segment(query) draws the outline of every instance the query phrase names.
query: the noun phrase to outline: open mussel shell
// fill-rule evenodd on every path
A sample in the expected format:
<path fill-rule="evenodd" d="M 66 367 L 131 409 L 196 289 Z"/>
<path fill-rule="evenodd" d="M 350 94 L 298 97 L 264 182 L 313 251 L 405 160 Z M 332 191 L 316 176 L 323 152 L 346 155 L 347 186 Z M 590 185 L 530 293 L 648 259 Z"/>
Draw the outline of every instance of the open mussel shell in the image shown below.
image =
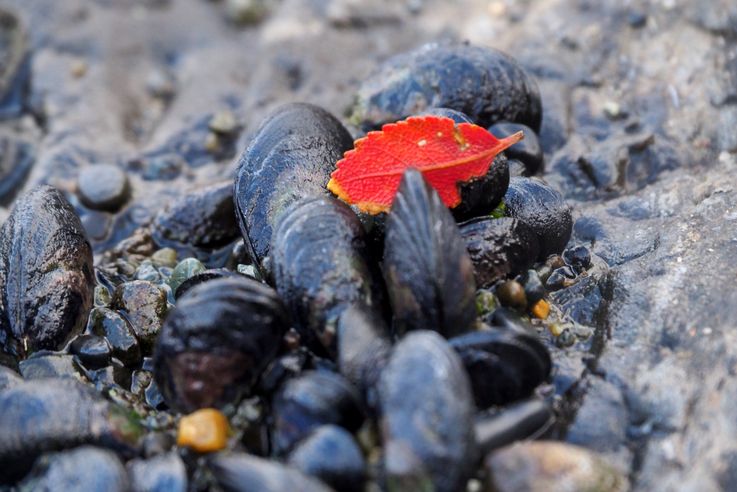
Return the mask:
<path fill-rule="evenodd" d="M 363 82 L 358 92 L 350 121 L 366 131 L 380 128 L 382 124 L 396 121 L 420 112 L 429 107 L 444 107 L 465 113 L 477 124 L 486 127 L 503 120 L 522 123 L 537 131 L 541 127 L 542 113 L 539 90 L 536 83 L 513 58 L 499 51 L 489 48 L 458 43 L 432 43 L 410 52 L 395 56 L 386 61 L 376 72 Z"/>
<path fill-rule="evenodd" d="M 428 185 L 419 171 L 410 169 L 405 172 L 387 220 L 384 257 L 384 272 L 393 312 L 395 330 L 400 335 L 413 329 L 429 329 L 437 331 L 447 337 L 456 335 L 469 330 L 475 322 L 476 315 L 473 265 L 454 219 L 434 189 Z"/>
<path fill-rule="evenodd" d="M 507 215 L 524 223 L 537 235 L 540 247 L 538 259 L 542 260 L 553 254 L 561 253 L 570 239 L 573 225 L 572 215 L 570 206 L 563 199 L 562 195 L 538 178 L 518 177 L 512 177 L 504 200 Z"/>
<path fill-rule="evenodd" d="M 262 125 L 241 157 L 234 188 L 234 198 L 239 224 L 252 258 L 262 269 L 262 274 L 267 277 L 267 269 L 263 263 L 269 252 L 273 229 L 276 222 L 285 209 L 300 199 L 315 196 L 329 196 L 326 186 L 335 164 L 354 145 L 351 136 L 338 120 L 325 110 L 313 105 L 298 103 L 283 106 L 270 116 Z"/>
<path fill-rule="evenodd" d="M 406 463 L 426 474 L 435 490 L 453 492 L 464 488 L 475 459 L 475 440 L 473 432 L 473 414 L 474 408 L 469 381 L 459 357 L 442 337 L 432 331 L 419 331 L 407 335 L 396 346 L 388 364 L 382 374 L 379 389 L 382 416 L 380 425 L 387 448 L 384 465 L 388 483 L 402 482 Z"/>
<path fill-rule="evenodd" d="M 208 461 L 208 467 L 211 471 L 218 485 L 226 492 L 285 492 L 290 491 L 313 492 L 331 492 L 332 489 L 315 478 L 311 477 L 292 467 L 243 453 L 222 453 L 211 457 Z"/>
<path fill-rule="evenodd" d="M 103 399 L 94 390 L 71 378 L 49 378 L 27 381 L 0 392 L 0 464 L 0 483 L 16 479 L 24 474 L 36 458 L 44 452 L 70 448 L 82 444 L 100 445 L 128 455 L 136 450 L 141 432 L 139 425 L 125 409 Z"/>
<path fill-rule="evenodd" d="M 465 334 L 454 338 L 449 341 L 462 360 L 470 379 L 476 405 L 480 410 L 493 405 L 503 405 L 520 399 L 530 395 L 538 385 L 547 379 L 551 370 L 551 359 L 545 346 L 534 336 L 493 327 L 489 329 Z"/>
<path fill-rule="evenodd" d="M 218 407 L 235 402 L 252 388 L 260 374 L 277 353 L 282 338 L 288 327 L 285 308 L 273 289 L 255 280 L 237 277 L 211 280 L 193 288 L 182 297 L 167 318 L 159 335 L 154 355 L 155 379 L 167 404 L 176 410 L 188 412 L 207 407 Z"/>
<path fill-rule="evenodd" d="M 488 287 L 500 280 L 524 272 L 534 264 L 539 254 L 539 247 L 538 238 L 530 228 L 522 222 L 513 218 L 505 217 L 495 219 L 487 217 L 476 219 L 460 224 L 459 228 L 474 266 L 475 277 L 477 285 L 482 288 Z"/>
<path fill-rule="evenodd" d="M 353 492 L 363 492 L 366 473 L 366 464 L 360 448 L 351 434 L 340 427 L 333 425 L 326 425 L 318 428 L 297 446 L 289 456 L 288 463 L 298 469 L 307 474 L 318 478 L 338 491 Z"/>
<path fill-rule="evenodd" d="M 15 356 L 24 357 L 29 353 L 41 349 L 59 349 L 73 336 L 81 332 L 85 325 L 91 306 L 94 281 L 92 251 L 80 221 L 72 207 L 59 190 L 49 186 L 39 186 L 19 198 L 10 216 L 0 230 L 0 348 Z"/>
<path fill-rule="evenodd" d="M 276 225 L 271 251 L 274 285 L 287 305 L 300 332 L 308 340 L 317 338 L 329 353 L 335 354 L 337 320 L 342 311 L 354 304 L 359 303 L 383 313 L 383 286 L 377 266 L 371 262 L 361 224 L 352 210 L 342 202 L 328 197 L 306 199 L 297 203 L 284 213 Z"/>
<path fill-rule="evenodd" d="M 347 380 L 340 375 L 324 370 L 318 371 L 307 371 L 298 377 L 288 380 L 277 393 L 272 404 L 274 419 L 273 444 L 275 452 L 279 455 L 286 453 L 314 430 L 322 425 L 329 424 L 337 425 L 351 431 L 357 430 L 363 422 L 364 414 L 358 393 Z"/>

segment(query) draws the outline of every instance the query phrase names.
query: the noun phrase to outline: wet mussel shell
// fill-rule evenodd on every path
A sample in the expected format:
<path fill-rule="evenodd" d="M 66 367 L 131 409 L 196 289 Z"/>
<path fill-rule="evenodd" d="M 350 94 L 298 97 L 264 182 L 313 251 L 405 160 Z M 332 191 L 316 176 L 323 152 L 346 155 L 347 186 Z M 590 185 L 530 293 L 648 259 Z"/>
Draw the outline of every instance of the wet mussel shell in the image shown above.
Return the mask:
<path fill-rule="evenodd" d="M 263 263 L 269 252 L 274 225 L 284 210 L 299 199 L 316 196 L 329 196 L 326 186 L 335 164 L 353 145 L 352 137 L 336 118 L 321 108 L 309 104 L 297 103 L 281 107 L 264 122 L 241 157 L 234 188 L 234 198 L 237 216 L 244 239 L 249 249 L 252 260 L 260 266 L 264 277 L 268 277 L 268 268 Z"/>
<path fill-rule="evenodd" d="M 472 179 L 466 182 L 459 182 L 457 186 L 461 197 L 460 203 L 452 209 L 453 216 L 459 221 L 469 220 L 476 217 L 487 216 L 500 204 L 506 193 L 510 180 L 509 161 L 502 152 L 495 157 L 486 174 L 480 177 Z"/>
<path fill-rule="evenodd" d="M 281 492 L 290 491 L 313 492 L 329 492 L 333 490 L 318 480 L 292 467 L 277 462 L 264 459 L 243 453 L 222 453 L 208 459 L 208 467 L 211 471 L 218 485 L 226 492 Z"/>
<path fill-rule="evenodd" d="M 539 255 L 539 245 L 538 238 L 530 228 L 521 221 L 509 217 L 495 218 L 479 218 L 460 224 L 459 228 L 474 266 L 476 284 L 482 288 L 488 287 L 500 280 L 523 272 L 532 266 Z"/>
<path fill-rule="evenodd" d="M 182 297 L 193 288 L 208 281 L 225 278 L 231 278 L 239 276 L 241 275 L 224 268 L 218 268 L 216 269 L 209 269 L 191 276 L 179 284 L 174 291 L 174 295 L 177 300 Z"/>
<path fill-rule="evenodd" d="M 544 164 L 544 155 L 537 134 L 530 128 L 522 124 L 506 122 L 500 122 L 488 128 L 489 132 L 498 138 L 504 138 L 520 131 L 524 134 L 524 139 L 505 150 L 505 155 L 510 159 L 515 159 L 523 164 L 522 176 L 531 176 L 539 173 L 543 170 Z"/>
<path fill-rule="evenodd" d="M 416 116 L 433 116 L 449 118 L 453 120 L 456 124 L 461 123 L 473 123 L 473 121 L 465 114 L 460 111 L 452 109 L 440 107 L 431 107 L 421 112 Z"/>
<path fill-rule="evenodd" d="M 317 428 L 326 424 L 334 424 L 353 432 L 359 428 L 364 420 L 364 414 L 359 395 L 349 382 L 339 374 L 323 370 L 307 371 L 298 377 L 287 380 L 274 397 L 272 405 L 274 424 L 272 439 L 274 450 L 278 456 L 285 454 Z"/>
<path fill-rule="evenodd" d="M 479 409 L 484 409 L 494 405 L 503 405 L 529 396 L 535 388 L 548 378 L 552 367 L 549 352 L 535 336 L 492 327 L 491 328 L 470 333 L 452 339 L 448 342 L 458 353 L 469 376 L 476 404 Z"/>
<path fill-rule="evenodd" d="M 363 396 L 365 402 L 370 409 L 375 409 L 378 404 L 376 392 L 381 373 L 388 361 L 392 347 L 384 321 L 373 311 L 365 306 L 354 305 L 344 311 L 341 315 L 338 322 L 338 355 L 337 360 L 340 372 L 345 377 L 356 387 Z"/>
<path fill-rule="evenodd" d="M 494 450 L 509 445 L 516 441 L 537 437 L 544 434 L 552 425 L 555 419 L 552 409 L 549 404 L 539 398 L 532 398 L 508 405 L 499 409 L 478 413 L 475 419 L 475 431 L 476 439 L 481 455 L 485 455 Z"/>
<path fill-rule="evenodd" d="M 363 492 L 366 473 L 366 464 L 361 450 L 358 444 L 350 433 L 340 427 L 333 425 L 327 425 L 318 428 L 298 445 L 289 456 L 288 463 L 303 472 L 319 479 L 339 491 L 352 492 Z"/>
<path fill-rule="evenodd" d="M 167 404 L 176 410 L 188 412 L 207 407 L 221 407 L 229 403 L 234 403 L 252 388 L 260 374 L 277 353 L 281 340 L 289 325 L 284 306 L 273 289 L 257 281 L 244 277 L 234 277 L 208 281 L 193 288 L 182 297 L 167 318 L 159 335 L 154 355 L 154 371 L 155 379 Z"/>
<path fill-rule="evenodd" d="M 19 486 L 19 490 L 26 491 L 46 491 L 57 490 L 61 491 L 82 490 L 86 492 L 127 492 L 131 490 L 129 478 L 125 468 L 119 458 L 111 451 L 90 446 L 83 446 L 72 450 L 45 455 L 36 462 L 33 469 Z"/>
<path fill-rule="evenodd" d="M 284 213 L 276 225 L 271 252 L 274 285 L 288 307 L 300 333 L 308 343 L 315 337 L 330 354 L 335 355 L 337 321 L 340 313 L 355 303 L 365 305 L 380 312 L 384 311 L 383 286 L 378 268 L 371 260 L 362 226 L 353 211 L 344 203 L 332 198 L 309 198 L 297 203 Z"/>
<path fill-rule="evenodd" d="M 49 186 L 38 186 L 18 199 L 12 213 L 0 230 L 0 348 L 13 355 L 23 357 L 28 353 L 41 349 L 58 349 L 84 328 L 91 307 L 94 281 L 92 251 L 80 221 L 72 207 L 59 190 Z"/>
<path fill-rule="evenodd" d="M 473 265 L 454 219 L 433 188 L 428 185 L 418 170 L 410 169 L 405 172 L 387 220 L 384 257 L 384 273 L 393 311 L 395 331 L 400 335 L 410 330 L 429 329 L 437 331 L 447 337 L 456 335 L 469 330 L 476 320 L 475 289 Z"/>
<path fill-rule="evenodd" d="M 503 120 L 522 123 L 537 131 L 541 127 L 542 111 L 539 91 L 536 83 L 513 58 L 499 51 L 489 48 L 457 43 L 427 44 L 416 50 L 395 56 L 386 61 L 374 74 L 364 81 L 359 89 L 351 120 L 365 131 L 377 129 L 383 124 L 396 121 L 421 112 L 428 107 L 443 107 L 466 113 L 476 124 L 486 127 Z"/>
<path fill-rule="evenodd" d="M 563 199 L 562 195 L 538 178 L 514 177 L 510 179 L 510 184 L 504 199 L 507 215 L 517 219 L 527 225 L 538 237 L 540 248 L 538 259 L 542 260 L 553 254 L 561 253 L 570 239 L 573 225 L 571 208 Z"/>
<path fill-rule="evenodd" d="M 136 450 L 141 430 L 125 409 L 105 400 L 91 388 L 71 378 L 48 378 L 39 380 L 26 381 L 0 392 L 0 464 L 0 483 L 16 479 L 24 474 L 37 456 L 45 452 L 65 449 L 82 444 L 100 445 L 129 456 Z"/>
<path fill-rule="evenodd" d="M 473 432 L 473 416 L 474 406 L 469 381 L 460 359 L 446 341 L 436 333 L 428 331 L 419 331 L 406 335 L 395 348 L 391 358 L 381 377 L 379 390 L 382 414 L 381 425 L 386 454 L 384 460 L 386 479 L 389 484 L 402 483 L 406 462 L 413 463 L 433 486 L 432 490 L 453 492 L 464 488 L 475 459 L 475 438 Z"/>
<path fill-rule="evenodd" d="M 170 204 L 155 217 L 152 227 L 152 236 L 158 245 L 173 247 L 182 256 L 196 256 L 205 252 L 221 248 L 236 240 L 239 236 L 239 228 L 236 220 L 232 195 L 232 182 L 227 182 L 210 186 L 202 190 L 183 196 Z"/>

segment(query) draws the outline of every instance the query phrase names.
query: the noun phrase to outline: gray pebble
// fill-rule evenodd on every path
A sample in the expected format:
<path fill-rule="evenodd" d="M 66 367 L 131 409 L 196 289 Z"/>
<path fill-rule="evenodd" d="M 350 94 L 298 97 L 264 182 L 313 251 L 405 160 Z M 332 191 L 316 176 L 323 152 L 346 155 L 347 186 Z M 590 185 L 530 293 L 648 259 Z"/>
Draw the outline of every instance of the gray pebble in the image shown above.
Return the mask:
<path fill-rule="evenodd" d="M 103 164 L 86 167 L 80 172 L 78 180 L 78 188 L 81 201 L 88 207 L 97 210 L 105 210 L 114 211 L 120 208 L 127 200 L 129 193 L 129 185 L 126 173 L 114 165 L 108 164 Z"/>

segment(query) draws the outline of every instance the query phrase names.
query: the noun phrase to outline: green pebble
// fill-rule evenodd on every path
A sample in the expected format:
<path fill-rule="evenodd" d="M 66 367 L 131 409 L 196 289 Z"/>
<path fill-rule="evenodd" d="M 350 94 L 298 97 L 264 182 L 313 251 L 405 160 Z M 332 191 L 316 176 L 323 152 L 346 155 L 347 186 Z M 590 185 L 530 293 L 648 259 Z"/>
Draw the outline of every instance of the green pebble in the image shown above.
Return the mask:
<path fill-rule="evenodd" d="M 487 290 L 478 290 L 476 296 L 476 304 L 477 312 L 479 316 L 483 316 L 488 314 L 494 311 L 498 306 L 498 302 L 496 298 L 493 293 Z"/>
<path fill-rule="evenodd" d="M 168 283 L 174 293 L 179 286 L 179 285 L 189 278 L 206 270 L 204 264 L 195 258 L 186 258 L 177 264 L 170 277 Z"/>
<path fill-rule="evenodd" d="M 171 248 L 161 248 L 152 254 L 151 259 L 156 266 L 163 267 L 168 267 L 172 268 L 176 266 L 177 260 L 177 254 L 175 250 Z"/>
<path fill-rule="evenodd" d="M 101 307 L 105 307 L 110 305 L 111 301 L 111 295 L 108 289 L 101 285 L 97 285 L 94 289 L 94 302 L 95 306 Z"/>
<path fill-rule="evenodd" d="M 151 260 L 144 260 L 138 268 L 136 272 L 136 279 L 149 281 L 153 283 L 157 283 L 161 280 L 161 276 Z"/>
<path fill-rule="evenodd" d="M 251 277 L 257 280 L 261 280 L 261 277 L 256 267 L 253 265 L 237 264 L 237 272 L 244 275 Z"/>

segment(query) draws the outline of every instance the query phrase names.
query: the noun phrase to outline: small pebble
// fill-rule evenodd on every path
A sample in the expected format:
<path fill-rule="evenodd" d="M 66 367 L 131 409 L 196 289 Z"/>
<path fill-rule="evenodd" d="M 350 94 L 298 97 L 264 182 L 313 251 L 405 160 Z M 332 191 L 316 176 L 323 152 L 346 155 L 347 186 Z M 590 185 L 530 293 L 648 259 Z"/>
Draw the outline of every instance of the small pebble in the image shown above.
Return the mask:
<path fill-rule="evenodd" d="M 545 319 L 548 317 L 550 310 L 550 305 L 545 299 L 541 299 L 535 303 L 531 310 L 532 315 L 540 319 Z"/>
<path fill-rule="evenodd" d="M 146 89 L 152 97 L 165 100 L 169 100 L 173 98 L 176 93 L 176 84 L 172 75 L 166 71 L 157 69 L 151 72 L 146 79 Z"/>
<path fill-rule="evenodd" d="M 236 24 L 245 25 L 250 25 L 259 23 L 269 12 L 268 4 L 267 0 L 227 0 L 225 4 L 225 8 L 227 19 Z"/>
<path fill-rule="evenodd" d="M 543 298 L 546 292 L 543 284 L 538 274 L 535 270 L 528 270 L 524 284 L 525 295 L 529 304 L 534 304 Z"/>
<path fill-rule="evenodd" d="M 177 252 L 172 248 L 167 248 L 160 249 L 153 253 L 151 257 L 152 262 L 157 266 L 162 267 L 168 267 L 175 268 L 177 261 Z"/>
<path fill-rule="evenodd" d="M 113 296 L 113 306 L 124 311 L 129 322 L 144 352 L 150 353 L 167 311 L 167 300 L 166 293 L 154 284 L 143 280 L 136 280 L 121 284 L 117 287 Z"/>
<path fill-rule="evenodd" d="M 566 263 L 572 267 L 576 271 L 580 273 L 588 269 L 591 265 L 591 254 L 588 248 L 582 245 L 580 245 L 568 249 L 563 253 L 563 257 Z"/>
<path fill-rule="evenodd" d="M 647 14 L 641 11 L 637 10 L 631 10 L 627 16 L 627 20 L 629 24 L 632 28 L 638 29 L 646 26 L 647 22 Z"/>
<path fill-rule="evenodd" d="M 206 270 L 204 264 L 195 258 L 186 258 L 177 264 L 170 277 L 168 283 L 174 293 L 181 283 L 193 276 Z"/>
<path fill-rule="evenodd" d="M 219 411 L 211 408 L 203 409 L 182 417 L 179 422 L 177 437 L 177 445 L 181 447 L 187 447 L 201 453 L 206 453 L 218 451 L 226 447 L 229 430 L 229 426 L 227 418 Z"/>
<path fill-rule="evenodd" d="M 89 208 L 96 210 L 116 211 L 127 201 L 129 194 L 129 185 L 128 178 L 125 172 L 113 164 L 101 164 L 87 167 L 81 170 L 78 180 L 78 190 L 82 203 Z"/>
<path fill-rule="evenodd" d="M 551 291 L 559 290 L 568 286 L 573 285 L 576 275 L 575 271 L 569 266 L 563 266 L 553 271 L 546 282 L 546 288 Z"/>
<path fill-rule="evenodd" d="M 484 316 L 494 311 L 498 306 L 498 302 L 496 298 L 492 292 L 488 290 L 482 289 L 477 291 L 476 298 L 476 305 L 477 311 L 479 316 Z"/>
<path fill-rule="evenodd" d="M 70 345 L 70 352 L 78 356 L 83 365 L 87 368 L 92 370 L 101 368 L 110 365 L 112 350 L 105 338 L 95 335 L 84 334 L 77 337 Z"/>
<path fill-rule="evenodd" d="M 214 114 L 208 124 L 210 130 L 215 133 L 227 136 L 232 134 L 238 129 L 238 123 L 234 114 L 228 110 L 222 110 Z"/>
<path fill-rule="evenodd" d="M 85 60 L 78 59 L 71 63 L 70 70 L 70 74 L 75 78 L 80 78 L 84 76 L 87 72 L 88 66 Z"/>
<path fill-rule="evenodd" d="M 571 330 L 566 328 L 555 340 L 557 346 L 562 347 L 570 347 L 575 343 L 576 339 L 575 335 L 573 334 Z"/>
<path fill-rule="evenodd" d="M 89 318 L 92 332 L 96 335 L 105 337 L 112 349 L 112 355 L 124 364 L 128 366 L 134 366 L 141 362 L 141 352 L 139 344 L 131 328 L 128 323 L 120 314 L 115 311 L 101 307 L 92 310 Z"/>
<path fill-rule="evenodd" d="M 141 264 L 136 271 L 135 278 L 138 280 L 143 280 L 155 283 L 159 283 L 161 279 L 161 276 L 151 260 L 145 260 Z"/>
<path fill-rule="evenodd" d="M 603 106 L 603 110 L 606 116 L 610 119 L 614 120 L 624 118 L 628 115 L 622 108 L 620 104 L 614 101 L 607 101 Z"/>
<path fill-rule="evenodd" d="M 104 307 L 108 306 L 111 302 L 111 296 L 109 290 L 105 287 L 101 285 L 96 285 L 94 291 L 94 302 L 95 306 L 100 307 Z"/>
<path fill-rule="evenodd" d="M 496 293 L 501 303 L 505 306 L 516 308 L 522 310 L 527 307 L 527 301 L 524 289 L 520 283 L 514 280 L 510 280 L 505 282 L 498 287 Z"/>

